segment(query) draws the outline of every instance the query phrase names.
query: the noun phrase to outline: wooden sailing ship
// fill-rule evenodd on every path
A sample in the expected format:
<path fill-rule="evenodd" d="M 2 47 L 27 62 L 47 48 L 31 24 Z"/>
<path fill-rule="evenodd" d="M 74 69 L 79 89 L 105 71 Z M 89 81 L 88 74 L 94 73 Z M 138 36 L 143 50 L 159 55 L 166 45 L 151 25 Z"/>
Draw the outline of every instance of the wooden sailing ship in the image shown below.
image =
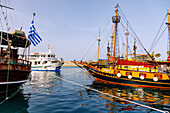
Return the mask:
<path fill-rule="evenodd" d="M 30 46 L 31 44 L 29 40 L 26 37 L 17 35 L 4 32 L 1 31 L 0 33 L 1 35 L 1 41 L 0 62 L 0 94 L 5 92 L 8 91 L 12 91 L 16 90 L 24 83 L 28 81 L 30 72 L 31 72 L 31 63 L 28 61 L 23 59 L 19 59 L 18 50 L 20 48 L 26 48 Z M 19 32 L 23 33 L 22 31 Z"/>
<path fill-rule="evenodd" d="M 9 99 L 7 98 L 10 97 L 10 94 L 19 90 L 20 86 L 29 80 L 29 75 L 31 71 L 31 62 L 28 61 L 26 57 L 25 58 L 19 58 L 19 51 L 22 47 L 24 51 L 22 56 L 28 56 L 26 55 L 29 54 L 29 48 L 31 44 L 31 42 L 26 37 L 24 32 L 20 30 L 13 30 L 15 31 L 8 33 L 0 30 L 0 99 L 2 99 L 1 97 L 5 97 L 5 99 Z M 28 53 L 26 52 L 26 49 L 28 49 Z M 6 30 L 9 31 L 9 30 L 10 29 Z M 9 7 L 4 7 L 7 8 Z"/>
<path fill-rule="evenodd" d="M 108 57 L 107 64 L 103 66 L 98 65 L 98 63 L 97 63 L 94 65 L 89 63 L 83 63 L 84 68 L 85 68 L 92 74 L 95 79 L 95 80 L 105 82 L 105 83 L 121 85 L 128 86 L 136 87 L 153 88 L 170 89 L 170 75 L 166 73 L 162 72 L 160 72 L 160 65 L 169 65 L 170 63 L 168 62 L 156 62 L 154 59 L 144 47 L 144 49 L 151 60 L 149 61 L 138 61 L 136 60 L 132 61 L 128 60 L 128 34 L 129 36 L 128 29 L 128 23 L 127 26 L 127 34 L 126 32 L 127 38 L 127 49 L 126 59 L 121 59 L 115 55 L 116 45 L 117 26 L 120 21 L 120 16 L 118 16 L 118 5 L 117 3 L 116 12 L 116 16 L 113 17 L 113 23 L 115 23 L 114 36 L 112 33 L 111 38 L 111 53 Z M 100 47 L 100 38 L 98 38 L 99 44 L 98 44 Z M 169 21 L 168 22 L 168 26 L 170 26 Z M 99 58 L 99 51 L 98 53 L 98 60 Z M 168 18 L 169 16 L 169 11 L 168 13 Z M 99 62 L 99 61 L 100 60 L 96 61 Z"/>

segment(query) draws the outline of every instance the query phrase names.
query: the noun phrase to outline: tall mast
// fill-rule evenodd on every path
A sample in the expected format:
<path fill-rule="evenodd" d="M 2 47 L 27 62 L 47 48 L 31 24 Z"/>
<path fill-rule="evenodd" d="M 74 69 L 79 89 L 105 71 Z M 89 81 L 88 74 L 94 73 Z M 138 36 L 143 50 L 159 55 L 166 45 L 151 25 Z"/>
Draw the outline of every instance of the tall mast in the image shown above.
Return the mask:
<path fill-rule="evenodd" d="M 116 10 L 116 16 L 111 18 L 113 19 L 113 23 L 115 23 L 114 36 L 114 44 L 113 57 L 115 58 L 116 45 L 116 41 L 117 29 L 117 25 L 120 21 L 120 17 L 118 17 L 118 5 L 117 3 Z"/>
<path fill-rule="evenodd" d="M 168 22 L 169 23 L 166 23 L 168 26 L 169 38 L 169 52 L 170 50 L 170 23 L 169 14 L 169 10 L 167 10 Z"/>
<path fill-rule="evenodd" d="M 108 59 L 109 57 L 110 55 L 111 57 L 110 53 L 109 40 L 108 40 L 107 53 Z"/>
<path fill-rule="evenodd" d="M 126 43 L 126 60 L 128 60 L 128 34 L 129 36 L 128 27 L 128 19 L 127 22 L 127 30 L 126 28 L 127 32 L 124 34 L 127 36 Z"/>
<path fill-rule="evenodd" d="M 134 48 L 133 46 L 134 53 L 134 57 L 136 61 L 136 48 L 137 50 L 136 42 L 136 38 L 134 38 Z"/>
<path fill-rule="evenodd" d="M 113 56 L 113 24 L 112 24 L 111 37 L 111 56 Z"/>
<path fill-rule="evenodd" d="M 97 62 L 99 62 L 99 57 L 100 45 L 100 40 L 101 42 L 100 35 L 100 29 L 99 27 L 99 31 L 98 40 L 98 53 Z"/>

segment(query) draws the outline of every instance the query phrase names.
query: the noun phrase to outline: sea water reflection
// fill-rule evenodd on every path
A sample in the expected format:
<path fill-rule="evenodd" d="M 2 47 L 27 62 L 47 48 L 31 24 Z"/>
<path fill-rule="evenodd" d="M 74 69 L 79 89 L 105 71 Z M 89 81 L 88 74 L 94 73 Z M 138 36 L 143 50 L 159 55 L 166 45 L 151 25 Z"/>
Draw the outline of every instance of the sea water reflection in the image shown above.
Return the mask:
<path fill-rule="evenodd" d="M 69 83 L 58 78 L 58 77 L 86 86 L 90 87 L 94 89 L 120 97 L 128 100 L 143 104 L 159 109 L 163 110 L 170 111 L 170 91 L 164 90 L 157 90 L 141 88 L 137 88 L 106 84 L 94 80 L 94 78 L 90 74 L 79 68 L 74 67 L 65 67 L 61 69 L 61 73 L 49 72 L 31 72 L 30 81 L 23 85 L 23 90 L 14 98 L 0 105 L 0 112 L 9 113 L 17 112 L 18 113 L 36 113 L 40 112 L 44 113 L 48 112 L 53 113 L 78 113 L 82 112 L 95 113 L 124 113 L 129 113 L 133 112 L 142 113 L 140 112 L 147 113 L 145 112 L 153 113 L 157 112 L 150 109 L 141 107 L 134 104 L 130 103 L 104 95 L 82 87 Z"/>
<path fill-rule="evenodd" d="M 18 94 L 11 99 L 6 101 L 2 104 L 0 104 L 0 112 L 3 113 L 28 113 L 29 104 L 28 105 L 29 101 L 28 103 L 30 96 L 30 94 L 24 94 L 23 92 L 23 88 Z"/>
<path fill-rule="evenodd" d="M 30 86 L 32 93 L 47 94 L 49 95 L 52 94 L 53 90 L 53 88 L 57 85 L 61 84 L 62 81 L 59 78 L 59 80 L 55 77 L 57 76 L 61 76 L 59 72 L 48 72 L 44 71 L 46 72 L 42 71 L 35 71 L 31 72 L 30 78 L 32 80 L 28 83 L 31 87 Z"/>
<path fill-rule="evenodd" d="M 170 91 L 166 90 L 155 89 L 143 88 L 137 88 L 124 86 L 120 86 L 111 84 L 106 84 L 98 81 L 94 81 L 91 87 L 99 90 L 100 91 L 125 99 L 135 102 L 152 107 L 162 110 L 166 111 L 170 111 Z M 150 109 L 147 109 L 128 102 L 123 101 L 104 95 L 99 96 L 104 99 L 111 100 L 107 102 L 106 103 L 106 107 L 112 111 L 133 111 L 138 112 L 136 111 L 143 112 L 157 112 Z"/>

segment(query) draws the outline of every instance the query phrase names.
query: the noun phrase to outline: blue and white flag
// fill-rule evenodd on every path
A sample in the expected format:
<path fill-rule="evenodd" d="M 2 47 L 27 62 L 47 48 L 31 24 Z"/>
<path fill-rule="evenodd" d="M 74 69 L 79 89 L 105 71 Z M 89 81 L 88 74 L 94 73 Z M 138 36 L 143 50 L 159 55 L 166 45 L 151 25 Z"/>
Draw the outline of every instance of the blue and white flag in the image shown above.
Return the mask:
<path fill-rule="evenodd" d="M 36 29 L 34 25 L 34 18 L 31 23 L 30 29 L 28 37 L 30 41 L 31 41 L 34 46 L 39 45 L 37 44 L 41 42 L 39 41 L 43 41 L 42 40 L 36 31 Z"/>

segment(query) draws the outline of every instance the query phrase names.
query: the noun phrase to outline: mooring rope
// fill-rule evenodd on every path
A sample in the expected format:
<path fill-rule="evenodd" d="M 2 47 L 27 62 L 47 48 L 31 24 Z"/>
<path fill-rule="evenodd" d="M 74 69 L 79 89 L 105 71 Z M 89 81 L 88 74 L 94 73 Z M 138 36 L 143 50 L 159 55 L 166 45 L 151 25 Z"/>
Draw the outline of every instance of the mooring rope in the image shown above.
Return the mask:
<path fill-rule="evenodd" d="M 2 104 L 9 99 L 10 99 L 16 95 L 20 90 L 20 88 L 17 89 L 19 90 L 17 90 L 11 94 L 11 95 L 7 97 L 3 100 L 0 102 L 0 104 Z"/>
<path fill-rule="evenodd" d="M 167 111 L 165 111 L 155 108 L 145 105 L 135 102 L 129 100 L 116 96 L 103 92 L 96 89 L 91 88 L 86 86 L 84 86 L 80 84 L 67 80 L 63 78 L 57 77 L 56 75 L 57 78 L 62 80 L 73 84 L 84 88 L 87 89 L 97 92 L 102 94 L 107 95 L 111 97 L 117 98 L 117 99 L 125 101 L 131 103 L 136 104 L 136 105 L 151 109 L 157 111 L 164 113 L 170 113 Z"/>

